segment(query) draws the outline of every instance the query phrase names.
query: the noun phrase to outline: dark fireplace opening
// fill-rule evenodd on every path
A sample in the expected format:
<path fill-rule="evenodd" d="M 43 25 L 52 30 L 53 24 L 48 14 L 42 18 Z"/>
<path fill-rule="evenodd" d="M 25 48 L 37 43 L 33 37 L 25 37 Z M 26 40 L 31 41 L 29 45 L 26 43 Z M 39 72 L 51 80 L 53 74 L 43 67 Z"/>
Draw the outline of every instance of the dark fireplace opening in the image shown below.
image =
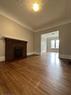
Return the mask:
<path fill-rule="evenodd" d="M 16 58 L 14 59 L 23 58 L 23 47 L 15 47 L 14 50 L 14 58 Z"/>

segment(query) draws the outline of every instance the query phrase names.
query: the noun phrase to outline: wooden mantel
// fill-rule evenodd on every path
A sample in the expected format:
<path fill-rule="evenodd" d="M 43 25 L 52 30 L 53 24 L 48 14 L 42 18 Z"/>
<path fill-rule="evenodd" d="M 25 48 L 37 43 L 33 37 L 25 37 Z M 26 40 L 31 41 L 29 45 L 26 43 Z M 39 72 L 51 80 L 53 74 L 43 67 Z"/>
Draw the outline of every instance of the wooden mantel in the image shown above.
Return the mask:
<path fill-rule="evenodd" d="M 22 48 L 22 56 L 20 58 L 24 58 L 27 57 L 27 41 L 20 40 L 9 38 L 5 38 L 5 61 L 11 61 L 19 59 L 19 58 L 16 58 L 15 55 L 14 50 L 15 52 L 15 48 Z"/>

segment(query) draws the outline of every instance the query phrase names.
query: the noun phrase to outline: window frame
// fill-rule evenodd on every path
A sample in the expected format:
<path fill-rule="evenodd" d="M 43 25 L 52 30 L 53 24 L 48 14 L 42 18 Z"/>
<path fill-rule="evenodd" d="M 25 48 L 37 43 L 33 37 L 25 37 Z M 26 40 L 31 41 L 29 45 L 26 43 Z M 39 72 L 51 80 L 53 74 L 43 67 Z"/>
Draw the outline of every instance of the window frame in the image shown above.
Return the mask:
<path fill-rule="evenodd" d="M 59 49 L 59 39 L 52 39 L 50 43 L 50 48 L 53 49 Z M 54 41 L 54 46 L 52 46 L 52 41 Z M 57 45 L 57 40 L 58 42 L 58 48 Z"/>

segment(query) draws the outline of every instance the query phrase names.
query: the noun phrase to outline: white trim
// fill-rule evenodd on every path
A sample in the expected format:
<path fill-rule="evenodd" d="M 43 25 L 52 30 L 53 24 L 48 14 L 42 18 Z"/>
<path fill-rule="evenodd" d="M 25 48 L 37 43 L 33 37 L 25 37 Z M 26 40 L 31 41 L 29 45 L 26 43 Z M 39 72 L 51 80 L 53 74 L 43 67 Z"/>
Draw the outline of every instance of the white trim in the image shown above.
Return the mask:
<path fill-rule="evenodd" d="M 27 53 L 27 56 L 33 55 L 34 53 L 35 52 L 31 52 Z"/>
<path fill-rule="evenodd" d="M 59 57 L 65 59 L 71 59 L 71 55 L 65 55 L 67 54 L 63 55 L 65 54 L 60 54 Z"/>
<path fill-rule="evenodd" d="M 71 20 L 70 19 L 57 24 L 53 25 L 46 27 L 48 26 L 45 27 L 44 25 L 44 28 L 40 28 L 36 30 L 35 30 L 31 27 L 23 23 L 22 23 L 14 18 L 10 16 L 9 17 L 6 13 L 0 12 L 0 15 L 3 16 L 16 23 L 29 30 L 33 32 L 38 32 L 50 29 L 51 28 L 52 28 L 62 25 L 66 24 L 71 23 Z"/>
<path fill-rule="evenodd" d="M 36 52 L 31 52 L 26 54 L 28 55 L 26 56 L 35 55 L 33 54 L 37 55 L 40 55 L 40 53 Z"/>
<path fill-rule="evenodd" d="M 0 62 L 5 61 L 5 56 L 0 56 Z"/>
<path fill-rule="evenodd" d="M 64 21 L 60 23 L 53 25 L 46 27 L 48 26 L 45 27 L 44 25 L 44 28 L 40 28 L 34 31 L 35 32 L 39 32 L 50 29 L 58 26 L 67 24 L 71 23 L 71 20 L 66 20 L 68 21 Z"/>
<path fill-rule="evenodd" d="M 0 15 L 5 17 L 10 20 L 16 23 L 29 30 L 34 32 L 33 28 L 32 28 L 25 24 L 23 24 L 17 20 L 11 17 L 4 13 L 0 13 Z"/>
<path fill-rule="evenodd" d="M 38 52 L 34 52 L 34 54 L 39 55 L 41 54 Z"/>
<path fill-rule="evenodd" d="M 41 53 L 35 52 L 29 52 L 31 53 L 27 53 L 27 56 L 33 55 L 34 54 L 39 55 Z M 0 56 L 0 62 L 5 61 L 5 56 Z"/>

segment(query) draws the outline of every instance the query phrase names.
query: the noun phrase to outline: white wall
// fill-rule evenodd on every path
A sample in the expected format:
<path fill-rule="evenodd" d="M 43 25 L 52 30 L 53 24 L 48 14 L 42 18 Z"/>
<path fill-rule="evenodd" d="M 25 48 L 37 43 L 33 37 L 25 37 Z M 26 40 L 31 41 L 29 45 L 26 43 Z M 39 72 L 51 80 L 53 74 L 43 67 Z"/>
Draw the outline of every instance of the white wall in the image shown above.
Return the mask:
<path fill-rule="evenodd" d="M 24 40 L 28 42 L 27 47 L 27 53 L 29 54 L 33 52 L 34 51 L 33 48 L 33 42 L 34 44 L 33 40 L 34 36 L 33 38 L 34 33 L 33 32 L 26 29 L 21 26 L 13 21 L 10 20 L 5 17 L 0 15 L 0 60 L 3 60 L 5 56 L 5 46 L 4 37 L 8 37 L 17 39 Z"/>
<path fill-rule="evenodd" d="M 48 52 L 47 51 L 47 38 L 43 37 L 43 35 L 41 35 L 41 54 L 44 53 Z"/>
<path fill-rule="evenodd" d="M 60 27 L 60 31 L 61 29 L 60 34 L 60 48 L 59 53 L 60 51 L 60 57 L 62 58 L 71 59 L 71 22 L 70 24 L 62 25 L 64 26 Z"/>

